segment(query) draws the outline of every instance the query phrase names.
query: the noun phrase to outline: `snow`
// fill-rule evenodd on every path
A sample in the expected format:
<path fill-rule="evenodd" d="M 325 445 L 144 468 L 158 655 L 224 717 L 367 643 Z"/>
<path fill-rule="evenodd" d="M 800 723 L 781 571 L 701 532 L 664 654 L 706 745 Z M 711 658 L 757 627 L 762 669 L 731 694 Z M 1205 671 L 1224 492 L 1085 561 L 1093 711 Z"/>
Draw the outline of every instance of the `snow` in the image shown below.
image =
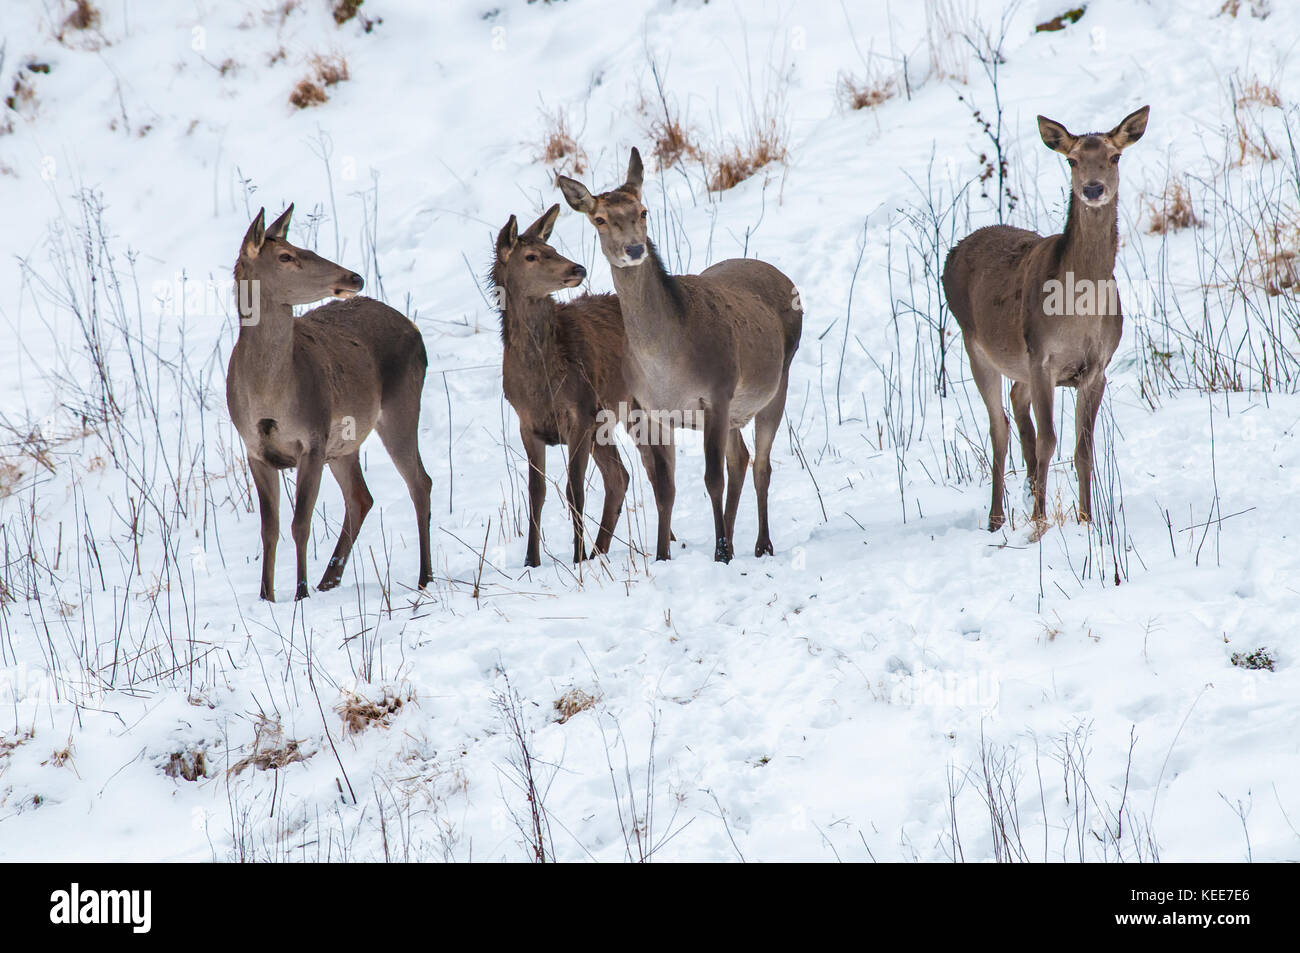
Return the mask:
<path fill-rule="evenodd" d="M 99 30 L 56 37 L 61 5 L 25 0 L 8 5 L 2 87 L 24 73 L 36 96 L 0 138 L 0 206 L 3 210 L 0 377 L 3 583 L 14 595 L 0 607 L 0 860 L 527 859 L 533 855 L 502 698 L 516 697 L 558 860 L 989 860 L 1022 850 L 1027 859 L 1300 860 L 1295 508 L 1300 481 L 1300 399 L 1286 387 L 1228 392 L 1144 386 L 1143 327 L 1159 339 L 1162 311 L 1141 267 L 1164 268 L 1184 319 L 1226 329 L 1245 319 L 1202 290 L 1196 248 L 1228 218 L 1210 206 L 1202 234 L 1148 235 L 1145 204 L 1172 174 L 1209 182 L 1232 129 L 1231 84 L 1257 75 L 1295 103 L 1300 83 L 1286 64 L 1300 11 L 1275 2 L 1268 17 L 1220 15 L 1218 0 L 1091 1 L 1081 21 L 1055 34 L 1032 30 L 1068 4 L 1025 2 L 1008 21 L 1000 84 L 1018 204 L 1009 221 L 1047 231 L 1063 226 L 1066 166 L 1040 143 L 1033 117 L 1044 112 L 1076 131 L 1110 127 L 1143 102 L 1153 106 L 1147 134 L 1122 161 L 1119 275 L 1128 316 L 1099 425 L 1098 477 L 1115 518 L 1089 530 L 1068 519 L 1033 544 L 1025 527 L 1019 446 L 1011 448 L 1014 529 L 988 534 L 987 421 L 955 337 L 947 343 L 949 394 L 934 391 L 935 279 L 923 270 L 927 192 L 942 213 L 989 148 L 960 94 L 991 116 L 992 90 L 967 44 L 950 41 L 968 82 L 933 75 L 922 3 L 508 2 L 366 1 L 374 29 L 334 24 L 326 4 L 102 2 Z M 547 115 L 562 110 L 587 159 L 579 178 L 595 190 L 613 187 L 660 109 L 652 59 L 671 103 L 706 144 L 730 142 L 773 103 L 789 132 L 789 158 L 724 193 L 708 193 L 699 163 L 646 174 L 652 231 L 671 267 L 688 272 L 743 253 L 773 262 L 796 281 L 807 313 L 772 475 L 772 559 L 751 556 L 757 516 L 746 487 L 731 565 L 715 565 L 698 436 L 681 438 L 673 561 L 647 561 L 655 524 L 645 475 L 624 446 L 634 487 L 609 559 L 572 568 L 561 492 L 547 495 L 543 567 L 523 571 L 524 469 L 513 413 L 501 396 L 499 323 L 480 287 L 495 233 L 512 213 L 527 221 L 561 198 L 541 154 Z M 368 290 L 415 319 L 430 355 L 420 442 L 434 484 L 434 586 L 414 594 L 418 555 L 407 491 L 376 440 L 362 454 L 375 504 L 340 588 L 292 603 L 292 548 L 280 545 L 276 605 L 259 602 L 259 522 L 224 399 L 224 367 L 238 327 L 228 288 L 238 241 L 261 205 L 272 215 L 296 201 L 292 239 L 365 274 Z M 892 68 L 907 56 L 907 90 L 872 110 L 844 110 L 834 94 L 840 73 Z M 287 98 L 314 53 L 344 54 L 351 74 L 321 107 L 296 111 Z M 590 226 L 565 207 L 551 242 L 607 291 L 612 283 Z M 263 718 L 311 756 L 276 770 L 228 770 L 251 753 Z M 1073 504 L 1073 395 L 1061 389 L 1050 499 Z M 1285 155 L 1224 172 L 1237 186 L 1295 180 L 1278 108 L 1259 119 Z M 407 700 L 386 725 L 348 734 L 335 709 L 349 692 Z M 941 224 L 940 246 L 996 218 L 996 180 L 984 199 L 976 185 Z M 317 579 L 338 531 L 342 499 L 327 477 L 314 519 L 310 571 Z M 96 423 L 99 384 L 83 328 L 95 328 L 123 424 Z M 1000 843 L 991 833 L 988 792 L 1011 803 L 1020 831 Z M 208 774 L 195 783 L 164 773 L 173 754 L 203 750 Z M 84 189 L 102 201 L 103 244 L 83 242 Z M 552 703 L 574 687 L 599 700 L 560 725 Z M 1237 668 L 1229 659 L 1266 646 L 1276 671 Z M 995 26 L 999 3 L 945 5 Z M 586 516 L 598 520 L 601 489 L 593 467 Z M 90 249 L 98 310 L 86 310 Z"/>

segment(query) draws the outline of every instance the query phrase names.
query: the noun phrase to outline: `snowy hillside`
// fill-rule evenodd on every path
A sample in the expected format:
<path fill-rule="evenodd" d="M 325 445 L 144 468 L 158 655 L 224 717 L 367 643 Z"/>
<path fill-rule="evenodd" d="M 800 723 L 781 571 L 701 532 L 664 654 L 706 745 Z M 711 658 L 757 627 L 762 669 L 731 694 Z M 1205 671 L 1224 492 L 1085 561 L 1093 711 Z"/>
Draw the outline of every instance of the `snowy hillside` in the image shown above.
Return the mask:
<path fill-rule="evenodd" d="M 9 0 L 0 31 L 0 329 L 0 805 L 0 860 L 874 860 L 1300 860 L 1300 522 L 1300 157 L 1300 75 L 1291 62 L 1300 9 L 1284 0 L 1089 0 L 1075 23 L 1071 0 L 870 2 L 367 0 L 356 8 L 329 0 Z M 736 560 L 716 565 L 700 436 L 680 437 L 673 560 L 656 564 L 650 487 L 630 442 L 622 448 L 633 486 L 609 558 L 572 566 L 562 486 L 549 489 L 542 567 L 523 569 L 527 471 L 513 410 L 502 396 L 499 320 L 483 282 L 498 229 L 561 202 L 557 171 L 602 191 L 621 183 L 631 146 L 645 155 L 650 230 L 670 270 L 687 274 L 739 255 L 769 260 L 797 283 L 806 314 L 771 477 L 772 558 L 752 557 L 757 521 L 751 480 L 740 503 Z M 376 438 L 361 453 L 374 505 L 340 587 L 295 603 L 288 505 L 283 507 L 275 605 L 261 601 L 258 503 L 225 401 L 225 369 L 239 326 L 230 271 L 252 217 L 297 203 L 290 239 L 364 275 L 367 291 L 415 320 L 430 355 L 419 442 L 433 482 L 433 585 L 417 592 L 418 547 L 408 492 Z M 1109 129 L 1144 103 L 1151 123 L 1122 163 L 1117 271 L 1127 319 L 1098 426 L 1093 525 L 1074 521 L 1073 391 L 1059 388 L 1049 532 L 1030 542 L 1019 445 L 1011 440 L 1008 527 L 989 534 L 989 425 L 937 277 L 949 247 L 969 231 L 1001 220 L 1049 234 L 1064 226 L 1069 169 L 1038 137 L 1038 113 L 1080 132 Z M 587 291 L 613 288 L 591 224 L 564 205 L 551 244 L 588 269 Z M 312 526 L 310 581 L 318 580 L 339 533 L 343 497 L 327 474 Z M 602 483 L 591 468 L 586 519 L 597 522 Z"/>

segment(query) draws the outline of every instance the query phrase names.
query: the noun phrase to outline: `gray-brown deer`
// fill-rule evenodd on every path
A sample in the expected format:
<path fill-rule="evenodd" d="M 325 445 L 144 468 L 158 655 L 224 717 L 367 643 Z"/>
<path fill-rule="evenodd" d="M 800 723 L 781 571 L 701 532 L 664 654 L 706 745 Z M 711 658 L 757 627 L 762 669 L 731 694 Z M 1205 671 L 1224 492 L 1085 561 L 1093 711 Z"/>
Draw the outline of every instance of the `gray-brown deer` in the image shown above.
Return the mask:
<path fill-rule="evenodd" d="M 1004 526 L 1004 473 L 1010 427 L 1002 404 L 1001 377 L 1012 380 L 1010 395 L 1033 497 L 1034 536 L 1040 536 L 1045 528 L 1047 473 L 1057 442 L 1053 424 L 1054 387 L 1067 386 L 1077 388 L 1075 462 L 1079 487 L 1078 519 L 1090 521 L 1095 419 L 1104 394 L 1107 366 L 1121 339 L 1123 320 L 1113 274 L 1118 244 L 1117 209 L 1120 158 L 1124 150 L 1143 136 L 1150 108 L 1143 105 L 1109 132 L 1075 136 L 1059 123 L 1039 115 L 1039 131 L 1044 144 L 1065 156 L 1071 172 L 1071 195 L 1064 233 L 1046 238 L 1030 231 L 1003 225 L 980 228 L 958 243 L 948 255 L 942 278 L 947 301 L 961 329 L 973 377 L 989 412 L 993 484 L 988 526 L 991 532 Z"/>
<path fill-rule="evenodd" d="M 362 277 L 308 250 L 294 246 L 285 238 L 293 211 L 292 205 L 267 228 L 263 209 L 249 227 L 240 247 L 234 275 L 242 325 L 228 365 L 227 400 L 231 418 L 243 441 L 260 504 L 263 553 L 261 598 L 274 602 L 274 562 L 279 533 L 280 469 L 297 468 L 297 479 L 292 528 L 296 552 L 296 599 L 307 597 L 307 548 L 311 519 L 324 466 L 328 464 L 344 495 L 345 515 L 338 542 L 317 589 L 337 587 L 365 516 L 373 504 L 359 461 L 360 446 L 375 429 L 408 487 L 416 512 L 420 554 L 419 587 L 423 588 L 432 578 L 429 544 L 431 481 L 421 461 L 417 440 L 421 395 L 428 360 L 419 330 L 405 316 L 377 300 L 357 296 L 364 283 Z M 331 301 L 295 319 L 292 308 L 328 297 L 347 300 Z"/>
<path fill-rule="evenodd" d="M 588 460 L 593 457 L 602 477 L 605 495 L 602 516 L 592 555 L 608 552 L 628 486 L 628 476 L 612 438 L 613 421 L 626 418 L 635 406 L 623 376 L 624 328 L 618 300 L 613 294 L 588 294 L 557 304 L 551 293 L 582 284 L 587 269 L 561 255 L 547 243 L 561 208 L 557 203 L 521 233 L 513 214 L 498 235 L 491 280 L 501 314 L 503 391 L 516 412 L 529 465 L 529 528 L 525 566 L 540 566 L 540 519 L 546 491 L 545 447 L 560 444 L 569 448 L 566 495 L 573 526 L 573 561 L 586 559 L 583 522 L 584 488 Z M 638 448 L 650 473 L 664 449 L 640 443 Z"/>
<path fill-rule="evenodd" d="M 703 429 L 706 485 L 713 506 L 716 561 L 728 562 L 732 558 L 734 521 L 750 457 L 739 430 L 753 418 L 755 425 L 754 480 L 758 505 L 756 556 L 773 553 L 769 530 L 767 501 L 771 470 L 770 450 L 783 414 L 790 366 L 801 337 L 802 311 L 794 283 L 772 265 L 753 259 L 731 259 L 715 264 L 698 275 L 670 276 L 647 234 L 647 210 L 641 200 L 643 168 L 639 151 L 633 148 L 624 184 L 597 196 L 576 180 L 561 175 L 557 181 L 569 205 L 586 216 L 596 229 L 622 309 L 626 336 L 624 376 L 639 405 L 654 415 L 666 453 L 657 457 L 651 477 L 659 512 L 656 558 L 669 559 L 675 483 L 672 431 L 679 424 Z"/>

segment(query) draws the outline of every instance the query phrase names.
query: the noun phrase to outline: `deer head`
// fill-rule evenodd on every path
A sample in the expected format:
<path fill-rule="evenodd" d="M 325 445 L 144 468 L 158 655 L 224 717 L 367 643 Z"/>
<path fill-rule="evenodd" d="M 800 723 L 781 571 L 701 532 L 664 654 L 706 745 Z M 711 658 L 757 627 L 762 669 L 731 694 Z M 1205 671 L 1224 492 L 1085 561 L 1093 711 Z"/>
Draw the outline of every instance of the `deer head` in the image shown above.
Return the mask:
<path fill-rule="evenodd" d="M 516 216 L 512 215 L 497 237 L 496 258 L 493 269 L 493 282 L 499 290 L 508 287 L 527 297 L 542 297 L 554 291 L 579 285 L 587 274 L 584 267 L 563 257 L 547 243 L 561 208 L 556 203 L 522 233 L 518 232 Z"/>
<path fill-rule="evenodd" d="M 603 253 L 613 267 L 634 267 L 643 263 L 648 259 L 647 212 L 641 201 L 641 187 L 643 179 L 643 166 L 638 150 L 633 148 L 631 154 L 625 183 L 614 190 L 593 196 L 585 186 L 573 179 L 563 176 L 558 176 L 558 184 L 568 204 L 577 211 L 585 214 L 597 230 Z"/>
<path fill-rule="evenodd" d="M 1117 193 L 1119 181 L 1118 165 L 1123 150 L 1141 138 L 1147 125 L 1149 106 L 1143 106 L 1128 116 L 1110 132 L 1075 136 L 1059 123 L 1040 115 L 1038 121 L 1040 134 L 1047 147 L 1066 156 L 1072 174 L 1072 191 L 1076 198 L 1089 207 L 1100 207 L 1113 201 Z"/>
<path fill-rule="evenodd" d="M 295 207 L 291 204 L 268 228 L 264 223 L 264 208 L 260 211 L 250 226 L 241 244 L 236 273 L 241 280 L 260 280 L 262 290 L 275 304 L 294 305 L 308 304 L 330 297 L 346 298 L 354 296 L 363 288 L 364 282 L 361 276 L 312 252 L 290 244 L 285 236 Z"/>

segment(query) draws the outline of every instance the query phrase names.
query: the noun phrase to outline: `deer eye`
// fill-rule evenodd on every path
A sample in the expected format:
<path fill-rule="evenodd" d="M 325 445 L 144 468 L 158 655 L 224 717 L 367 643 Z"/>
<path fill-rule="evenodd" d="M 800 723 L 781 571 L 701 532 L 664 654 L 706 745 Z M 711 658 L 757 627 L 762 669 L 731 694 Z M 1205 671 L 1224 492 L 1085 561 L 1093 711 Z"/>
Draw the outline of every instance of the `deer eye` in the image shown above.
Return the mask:
<path fill-rule="evenodd" d="M 288 253 L 281 253 L 279 256 L 279 261 L 284 263 L 288 263 L 294 260 L 292 255 Z"/>
<path fill-rule="evenodd" d="M 1077 167 L 1077 161 L 1073 158 L 1067 157 L 1067 162 L 1070 167 L 1073 168 Z"/>
<path fill-rule="evenodd" d="M 606 220 L 602 217 L 594 217 L 594 224 L 598 226 L 602 226 L 606 224 Z"/>
<path fill-rule="evenodd" d="M 640 213 L 640 218 L 644 221 L 647 217 L 647 210 L 642 209 Z"/>
<path fill-rule="evenodd" d="M 534 253 L 529 253 L 525 255 L 525 260 L 529 262 L 534 262 L 538 260 L 538 256 Z"/>
<path fill-rule="evenodd" d="M 1114 154 L 1110 159 L 1111 163 L 1115 165 L 1119 163 L 1121 156 L 1120 154 Z"/>

